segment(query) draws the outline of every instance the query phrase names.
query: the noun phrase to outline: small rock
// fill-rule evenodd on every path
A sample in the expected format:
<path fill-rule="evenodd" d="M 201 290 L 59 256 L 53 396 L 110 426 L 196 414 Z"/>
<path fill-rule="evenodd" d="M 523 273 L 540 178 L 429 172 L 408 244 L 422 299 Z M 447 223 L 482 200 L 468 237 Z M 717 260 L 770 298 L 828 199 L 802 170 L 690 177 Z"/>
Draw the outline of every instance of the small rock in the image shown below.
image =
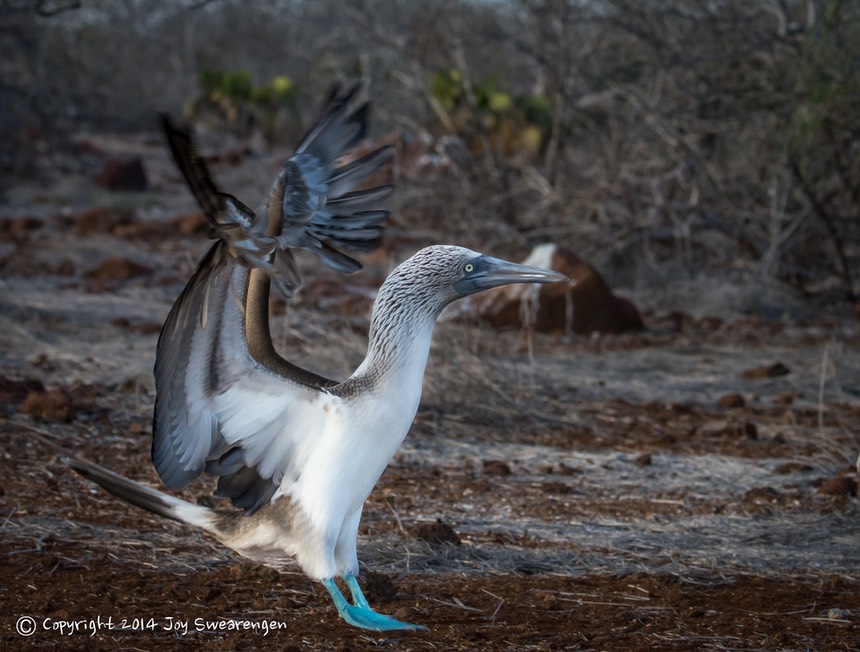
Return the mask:
<path fill-rule="evenodd" d="M 121 191 L 140 192 L 148 190 L 148 181 L 142 159 L 138 156 L 128 159 L 121 159 L 115 158 L 107 161 L 95 181 L 98 186 L 114 191 Z"/>
<path fill-rule="evenodd" d="M 829 591 L 840 591 L 844 589 L 849 589 L 853 584 L 850 580 L 846 580 L 843 576 L 833 574 L 829 576 L 822 581 L 822 587 Z"/>
<path fill-rule="evenodd" d="M 56 369 L 55 363 L 47 353 L 42 352 L 37 355 L 28 361 L 31 366 L 41 369 L 41 370 L 50 372 Z"/>
<path fill-rule="evenodd" d="M 218 598 L 222 595 L 222 589 L 218 586 L 213 586 L 215 587 L 210 587 L 204 599 L 205 602 L 208 603 Z"/>
<path fill-rule="evenodd" d="M 756 423 L 748 421 L 741 423 L 733 422 L 725 420 L 713 420 L 705 423 L 696 429 L 695 434 L 700 436 L 709 437 L 743 437 L 753 440 L 757 439 L 758 433 Z"/>
<path fill-rule="evenodd" d="M 781 495 L 778 491 L 771 487 L 755 487 L 745 492 L 743 499 L 743 503 L 757 505 L 774 503 L 779 501 Z"/>
<path fill-rule="evenodd" d="M 727 408 L 737 408 L 745 406 L 745 401 L 742 395 L 738 393 L 731 393 L 723 396 L 718 399 L 718 405 Z"/>
<path fill-rule="evenodd" d="M 110 323 L 115 326 L 133 331 L 145 335 L 156 334 L 160 333 L 163 325 L 159 322 L 148 321 L 144 322 L 133 322 L 125 317 L 119 317 L 112 320 Z"/>
<path fill-rule="evenodd" d="M 725 325 L 725 320 L 719 317 L 711 315 L 705 315 L 698 319 L 694 320 L 695 325 L 703 330 L 715 332 L 720 330 Z"/>
<path fill-rule="evenodd" d="M 171 221 L 180 234 L 188 236 L 204 233 L 209 229 L 209 223 L 203 214 L 199 211 L 178 216 Z"/>
<path fill-rule="evenodd" d="M 110 233 L 118 226 L 133 223 L 134 213 L 131 209 L 120 209 L 101 207 L 93 207 L 77 214 L 74 218 L 74 226 L 75 234 L 82 237 L 97 233 Z"/>
<path fill-rule="evenodd" d="M 818 493 L 826 495 L 851 495 L 857 493 L 858 483 L 855 478 L 844 476 L 832 478 L 824 481 L 818 486 Z"/>
<path fill-rule="evenodd" d="M 149 335 L 159 334 L 161 332 L 163 324 L 159 322 L 148 321 L 150 322 L 143 322 L 136 325 L 132 326 L 132 330 L 140 334 Z"/>
<path fill-rule="evenodd" d="M 543 609 L 548 611 L 557 609 L 560 607 L 560 603 L 557 597 L 550 593 L 546 593 L 540 601 L 541 605 Z"/>
<path fill-rule="evenodd" d="M 31 391 L 19 407 L 21 411 L 32 416 L 44 419 L 60 421 L 70 421 L 74 418 L 76 411 L 71 394 L 66 390 L 59 388 L 55 388 L 45 391 Z"/>
<path fill-rule="evenodd" d="M 67 390 L 72 398 L 74 404 L 79 407 L 92 406 L 96 401 L 99 396 L 99 389 L 96 385 L 80 382 L 74 382 Z"/>
<path fill-rule="evenodd" d="M 401 607 L 394 612 L 394 618 L 403 622 L 412 622 L 419 619 L 419 614 L 414 608 L 410 607 Z"/>
<path fill-rule="evenodd" d="M 735 428 L 728 421 L 722 420 L 713 420 L 705 423 L 698 427 L 695 434 L 707 437 L 713 437 L 729 435 L 735 433 Z"/>
<path fill-rule="evenodd" d="M 554 481 L 556 482 L 549 482 L 543 483 L 539 486 L 543 491 L 549 494 L 561 495 L 574 493 L 575 489 L 571 486 L 563 482 Z"/>
<path fill-rule="evenodd" d="M 6 229 L 10 236 L 15 239 L 23 238 L 26 232 L 40 229 L 44 224 L 42 220 L 36 217 L 30 216 L 22 216 L 9 221 Z"/>
<path fill-rule="evenodd" d="M 780 361 L 772 364 L 743 371 L 740 375 L 741 378 L 746 379 L 760 379 L 777 377 L 790 374 L 790 369 Z"/>
<path fill-rule="evenodd" d="M 151 274 L 153 270 L 128 259 L 123 257 L 109 257 L 100 264 L 86 273 L 85 276 L 98 281 L 121 281 L 140 276 L 145 276 Z"/>
<path fill-rule="evenodd" d="M 64 276 L 66 277 L 74 275 L 76 271 L 76 267 L 73 261 L 67 259 L 59 262 L 53 271 L 53 273 L 59 276 Z"/>
<path fill-rule="evenodd" d="M 805 463 L 790 462 L 779 465 L 773 471 L 774 474 L 784 475 L 801 472 L 808 472 L 813 470 L 813 467 Z"/>
<path fill-rule="evenodd" d="M 852 620 L 852 612 L 848 610 L 839 608 L 830 608 L 827 613 L 827 618 L 833 620 L 837 620 L 848 621 Z"/>
<path fill-rule="evenodd" d="M 508 476 L 512 474 L 512 471 L 510 467 L 506 462 L 499 460 L 483 460 L 482 465 L 483 472 L 488 475 L 499 476 Z"/>
<path fill-rule="evenodd" d="M 11 402 L 18 403 L 22 401 L 32 392 L 43 392 L 46 390 L 40 380 L 34 379 L 23 379 L 19 380 L 5 377 L 0 377 L 0 403 L 4 403 Z"/>
<path fill-rule="evenodd" d="M 584 472 L 579 468 L 567 466 L 563 461 L 558 467 L 557 472 L 562 475 L 569 475 L 567 476 L 578 475 Z"/>
<path fill-rule="evenodd" d="M 455 545 L 461 545 L 461 540 L 457 534 L 451 526 L 437 519 L 436 523 L 430 524 L 422 524 L 415 526 L 412 530 L 413 537 L 432 543 L 447 543 Z"/>
<path fill-rule="evenodd" d="M 652 463 L 652 453 L 643 453 L 635 458 L 634 463 L 636 466 L 641 467 L 650 466 Z"/>
<path fill-rule="evenodd" d="M 111 230 L 112 234 L 117 237 L 127 240 L 142 240 L 163 239 L 170 234 L 170 229 L 165 223 L 156 221 L 141 221 L 133 223 L 118 225 Z"/>
<path fill-rule="evenodd" d="M 133 434 L 148 434 L 151 424 L 147 421 L 139 421 L 130 423 L 128 431 Z"/>

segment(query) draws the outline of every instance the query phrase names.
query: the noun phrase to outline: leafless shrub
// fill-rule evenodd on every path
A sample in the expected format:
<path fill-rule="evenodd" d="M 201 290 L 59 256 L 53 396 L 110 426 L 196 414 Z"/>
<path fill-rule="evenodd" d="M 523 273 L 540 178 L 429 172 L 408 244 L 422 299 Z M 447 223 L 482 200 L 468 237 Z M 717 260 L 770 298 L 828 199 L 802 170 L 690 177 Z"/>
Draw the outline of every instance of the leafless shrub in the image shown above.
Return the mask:
<path fill-rule="evenodd" d="M 509 4 L 449 0 L 439 3 L 392 2 L 383 0 L 160 3 L 148 0 L 121 3 L 93 0 L 52 16 L 50 3 L 2 3 L 4 26 L 0 32 L 5 84 L 0 91 L 12 110 L 3 113 L 3 132 L 17 134 L 37 117 L 43 129 L 91 125 L 120 129 L 150 127 L 154 110 L 176 111 L 196 93 L 199 70 L 248 70 L 257 85 L 286 74 L 295 82 L 299 110 L 307 116 L 333 80 L 362 79 L 376 105 L 378 132 L 395 130 L 408 139 L 427 131 L 436 140 L 444 136 L 487 137 L 479 128 L 465 134 L 439 110 L 429 81 L 438 70 L 456 70 L 463 77 L 468 110 L 478 111 L 471 89 L 492 75 L 508 93 L 545 97 L 550 119 L 538 156 L 506 156 L 486 147 L 441 178 L 404 183 L 402 227 L 431 230 L 435 236 L 521 255 L 530 244 L 552 239 L 574 246 L 622 283 L 647 283 L 716 269 L 739 278 L 777 278 L 809 292 L 857 293 L 860 120 L 857 116 L 860 9 L 845 0 L 723 0 L 705 4 L 688 0 L 603 0 L 522 0 Z M 5 154 L 4 167 L 19 168 L 21 142 Z"/>

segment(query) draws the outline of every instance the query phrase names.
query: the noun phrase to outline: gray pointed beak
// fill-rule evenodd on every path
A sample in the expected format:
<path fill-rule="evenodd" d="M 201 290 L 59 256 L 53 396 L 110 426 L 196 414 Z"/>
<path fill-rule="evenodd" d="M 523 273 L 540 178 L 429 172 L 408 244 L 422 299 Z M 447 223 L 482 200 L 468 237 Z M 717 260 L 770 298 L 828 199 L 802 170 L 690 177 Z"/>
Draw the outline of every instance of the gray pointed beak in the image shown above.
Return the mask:
<path fill-rule="evenodd" d="M 518 264 L 487 256 L 481 256 L 473 261 L 474 270 L 465 274 L 463 278 L 453 284 L 454 289 L 462 296 L 505 285 L 523 283 L 547 283 L 567 281 L 568 277 L 554 270 Z"/>

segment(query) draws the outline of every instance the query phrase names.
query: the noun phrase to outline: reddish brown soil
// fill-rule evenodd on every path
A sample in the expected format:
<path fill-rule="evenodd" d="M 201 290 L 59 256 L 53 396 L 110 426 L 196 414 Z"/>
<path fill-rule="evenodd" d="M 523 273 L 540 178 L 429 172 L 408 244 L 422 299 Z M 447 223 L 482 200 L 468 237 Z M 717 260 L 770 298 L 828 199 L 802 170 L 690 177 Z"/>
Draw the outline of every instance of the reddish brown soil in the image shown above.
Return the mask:
<path fill-rule="evenodd" d="M 29 204 L 0 222 L 0 580 L 0 649 L 174 650 L 183 643 L 208 649 L 353 650 L 860 650 L 860 514 L 854 466 L 860 446 L 860 333 L 852 315 L 773 321 L 722 313 L 717 318 L 644 311 L 649 331 L 602 338 L 525 337 L 461 324 L 439 325 L 428 369 L 423 404 L 407 441 L 367 502 L 358 542 L 367 596 L 379 611 L 428 626 L 429 632 L 381 634 L 359 631 L 342 624 L 324 590 L 290 566 L 279 571 L 236 557 L 199 533 L 151 516 L 110 497 L 70 472 L 58 447 L 158 487 L 148 456 L 155 338 L 171 304 L 207 242 L 181 223 L 192 207 L 159 142 L 144 152 L 164 210 L 141 218 L 124 213 L 73 218 L 34 198 L 40 219 L 28 219 Z M 325 373 L 347 375 L 362 357 L 369 292 L 385 273 L 385 261 L 349 282 L 311 270 L 307 291 L 288 310 L 274 305 L 276 344 Z M 181 493 L 189 501 L 210 502 L 211 484 L 203 480 Z M 30 617 L 35 629 L 28 637 L 16 631 Z M 175 621 L 187 622 L 188 631 L 165 631 Z M 76 622 L 74 633 L 54 628 Z M 262 633 L 262 623 L 281 628 Z"/>
<path fill-rule="evenodd" d="M 4 614 L 4 649 L 20 649 L 23 639 L 12 631 L 17 616 L 31 613 L 36 619 L 36 632 L 26 643 L 39 647 L 170 650 L 183 643 L 219 650 L 262 648 L 288 650 L 324 649 L 461 650 L 489 649 L 520 650 L 738 650 L 856 650 L 860 629 L 857 623 L 827 617 L 830 607 L 860 610 L 860 585 L 837 576 L 814 582 L 745 576 L 692 578 L 658 573 L 577 577 L 494 575 L 471 577 L 446 574 L 393 578 L 391 595 L 366 592 L 381 610 L 431 627 L 429 632 L 380 634 L 357 631 L 339 621 L 324 590 L 296 574 L 284 575 L 250 563 L 221 562 L 193 573 L 176 574 L 142 566 L 106 552 L 90 554 L 58 543 L 20 555 L 3 569 L 6 582 L 14 585 L 10 614 Z M 58 622 L 100 618 L 114 621 L 90 637 L 89 624 L 80 623 L 81 631 L 63 636 L 52 629 Z M 268 622 L 273 631 L 220 631 L 205 622 L 232 618 L 243 624 Z M 187 632 L 164 631 L 187 624 Z"/>
<path fill-rule="evenodd" d="M 479 468 L 437 469 L 401 459 L 388 470 L 368 503 L 362 531 L 365 544 L 385 537 L 395 545 L 371 552 L 364 582 L 369 599 L 380 611 L 430 627 L 430 632 L 379 634 L 358 631 L 340 622 L 324 590 L 292 568 L 282 572 L 231 555 L 201 535 L 145 514 L 95 490 L 69 472 L 43 436 L 61 435 L 74 452 L 96 458 L 120 472 L 153 482 L 145 451 L 146 430 L 134 421 L 117 430 L 117 421 L 93 413 L 81 423 L 63 426 L 13 417 L 6 423 L 3 490 L 2 629 L 3 648 L 38 647 L 169 650 L 181 643 L 202 644 L 209 649 L 242 649 L 551 650 L 852 650 L 860 645 L 860 583 L 855 573 L 814 571 L 775 573 L 764 565 L 746 572 L 686 569 L 658 561 L 644 569 L 638 560 L 609 572 L 574 561 L 589 552 L 575 540 L 560 544 L 506 533 L 503 527 L 476 522 L 461 546 L 439 541 L 455 533 L 448 524 L 419 524 L 424 514 L 443 514 L 465 494 L 491 510 L 501 494 L 516 513 L 551 522 L 561 508 L 567 520 L 598 518 L 602 515 L 673 518 L 692 513 L 734 509 L 749 514 L 797 511 L 857 513 L 852 496 L 821 496 L 812 486 L 789 497 L 774 490 L 741 497 L 736 505 L 671 500 L 639 503 L 584 494 L 571 504 L 564 501 L 578 489 L 567 482 L 583 472 L 563 467 L 543 468 L 541 481 L 518 482 L 522 469 L 490 459 Z M 683 429 L 681 423 L 656 406 L 614 406 L 625 411 L 623 423 L 645 419 Z M 373 563 L 400 562 L 408 547 L 430 561 L 413 572 L 373 572 Z M 551 568 L 539 561 L 547 551 L 573 556 L 572 567 Z M 511 568 L 479 554 L 488 550 L 513 551 L 518 559 Z M 23 615 L 34 618 L 36 632 L 25 639 L 14 630 Z M 758 455 L 754 440 L 733 437 L 735 453 Z M 473 570 L 453 563 L 462 555 L 476 555 Z M 206 500 L 206 489 L 186 491 L 188 499 Z M 615 442 L 632 446 L 631 434 L 621 429 Z M 54 629 L 71 621 L 79 628 L 73 634 Z M 710 439 L 717 449 L 731 449 L 724 438 Z M 258 630 L 229 631 L 229 621 Z M 425 440 L 420 418 L 413 437 Z M 102 443 L 98 452 L 88 445 L 89 437 Z M 775 475 L 796 473 L 790 466 Z"/>

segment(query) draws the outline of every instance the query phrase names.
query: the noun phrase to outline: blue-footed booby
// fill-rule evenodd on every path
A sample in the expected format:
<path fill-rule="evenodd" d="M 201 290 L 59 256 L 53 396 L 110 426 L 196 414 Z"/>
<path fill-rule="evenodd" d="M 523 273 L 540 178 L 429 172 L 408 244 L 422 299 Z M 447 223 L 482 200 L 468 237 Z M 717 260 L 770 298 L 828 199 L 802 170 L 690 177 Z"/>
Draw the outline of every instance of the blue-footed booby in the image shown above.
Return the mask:
<path fill-rule="evenodd" d="M 361 267 L 339 249 L 375 249 L 386 213 L 378 207 L 390 186 L 355 190 L 392 158 L 384 147 L 342 166 L 337 162 L 365 136 L 367 105 L 351 110 L 352 92 L 331 95 L 326 109 L 282 169 L 262 209 L 255 211 L 216 189 L 189 136 L 165 120 L 164 127 L 176 162 L 219 238 L 204 257 L 171 310 L 158 340 L 155 365 L 156 397 L 153 424 L 152 461 L 162 481 L 170 489 L 182 489 L 204 472 L 218 477 L 217 493 L 245 511 L 227 513 L 191 503 L 128 479 L 78 457 L 68 461 L 75 470 L 130 503 L 203 530 L 242 555 L 253 557 L 293 557 L 307 576 L 323 583 L 342 618 L 354 626 L 374 630 L 425 629 L 373 611 L 358 585 L 357 535 L 363 504 L 407 434 L 418 408 L 435 319 L 449 303 L 479 291 L 511 283 L 542 283 L 566 280 L 555 271 L 511 263 L 457 246 L 436 245 L 424 248 L 394 269 L 381 286 L 372 308 L 367 355 L 353 374 L 343 381 L 332 380 L 293 365 L 276 351 L 270 335 L 268 305 L 272 281 L 288 296 L 301 283 L 289 250 L 300 247 L 316 253 L 324 264 L 346 273 Z M 340 577 L 353 598 L 349 602 L 334 581 Z"/>

